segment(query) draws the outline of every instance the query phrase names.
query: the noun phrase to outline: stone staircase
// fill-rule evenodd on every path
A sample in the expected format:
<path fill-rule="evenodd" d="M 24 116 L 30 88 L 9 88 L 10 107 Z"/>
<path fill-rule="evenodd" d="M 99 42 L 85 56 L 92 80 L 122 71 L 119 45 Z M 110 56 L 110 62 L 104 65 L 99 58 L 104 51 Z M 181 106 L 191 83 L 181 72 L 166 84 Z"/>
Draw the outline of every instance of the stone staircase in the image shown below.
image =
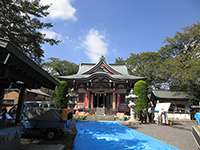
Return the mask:
<path fill-rule="evenodd" d="M 95 115 L 93 116 L 87 116 L 86 120 L 91 121 L 114 121 L 115 119 L 114 115 L 109 115 L 105 114 L 105 108 L 96 108 Z"/>
<path fill-rule="evenodd" d="M 94 116 L 87 116 L 86 120 L 91 121 L 114 121 L 115 119 L 114 115 L 96 115 Z"/>
<path fill-rule="evenodd" d="M 104 115 L 105 113 L 105 108 L 96 108 L 96 115 Z"/>

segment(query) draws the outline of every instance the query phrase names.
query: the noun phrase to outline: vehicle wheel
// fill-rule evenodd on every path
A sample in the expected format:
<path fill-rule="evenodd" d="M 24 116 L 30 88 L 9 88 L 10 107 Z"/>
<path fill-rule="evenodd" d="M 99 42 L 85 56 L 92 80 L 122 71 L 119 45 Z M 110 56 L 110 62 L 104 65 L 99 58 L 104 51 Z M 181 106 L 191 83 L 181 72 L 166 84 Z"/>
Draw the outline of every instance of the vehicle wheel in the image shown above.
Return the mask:
<path fill-rule="evenodd" d="M 48 130 L 46 136 L 47 139 L 49 140 L 53 140 L 55 137 L 56 136 L 56 132 L 53 130 Z"/>

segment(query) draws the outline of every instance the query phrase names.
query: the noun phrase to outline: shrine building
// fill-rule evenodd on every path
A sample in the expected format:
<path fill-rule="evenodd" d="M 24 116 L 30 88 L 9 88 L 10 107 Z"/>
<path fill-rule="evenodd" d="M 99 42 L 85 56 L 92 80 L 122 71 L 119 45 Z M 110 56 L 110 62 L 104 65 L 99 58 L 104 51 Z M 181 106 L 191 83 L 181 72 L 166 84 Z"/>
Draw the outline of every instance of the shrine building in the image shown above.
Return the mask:
<path fill-rule="evenodd" d="M 88 63 L 81 63 L 78 71 L 76 74 L 67 76 L 60 76 L 59 78 L 68 82 L 74 89 L 77 94 L 76 100 L 77 104 L 76 108 L 86 111 L 92 111 L 96 112 L 97 110 L 101 110 L 105 114 L 112 114 L 116 112 L 128 112 L 129 110 L 128 106 L 128 102 L 126 102 L 125 97 L 129 93 L 131 88 L 133 88 L 135 82 L 146 78 L 130 75 L 126 66 L 117 64 L 108 64 L 103 56 L 99 60 L 96 64 Z"/>

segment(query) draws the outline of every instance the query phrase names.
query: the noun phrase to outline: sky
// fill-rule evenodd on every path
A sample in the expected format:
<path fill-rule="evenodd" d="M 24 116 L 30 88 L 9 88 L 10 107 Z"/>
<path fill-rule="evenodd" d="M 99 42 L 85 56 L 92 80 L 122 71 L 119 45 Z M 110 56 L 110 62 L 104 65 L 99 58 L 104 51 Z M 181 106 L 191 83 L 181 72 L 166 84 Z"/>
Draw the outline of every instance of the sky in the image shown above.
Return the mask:
<path fill-rule="evenodd" d="M 50 29 L 43 29 L 41 32 L 47 37 L 54 38 L 62 41 L 58 45 L 50 46 L 44 43 L 43 48 L 45 50 L 44 57 L 44 61 L 51 57 L 54 57 L 70 61 L 78 64 L 84 62 L 97 62 L 100 56 L 104 55 L 109 63 L 113 63 L 117 57 L 121 57 L 125 59 L 132 53 L 140 53 L 146 51 L 158 51 L 160 47 L 164 45 L 164 42 L 167 37 L 173 37 L 177 31 L 182 31 L 186 27 L 195 23 L 200 22 L 200 0 L 41 0 L 42 5 L 51 4 L 49 11 L 49 16 L 43 20 L 51 23 L 55 26 Z"/>

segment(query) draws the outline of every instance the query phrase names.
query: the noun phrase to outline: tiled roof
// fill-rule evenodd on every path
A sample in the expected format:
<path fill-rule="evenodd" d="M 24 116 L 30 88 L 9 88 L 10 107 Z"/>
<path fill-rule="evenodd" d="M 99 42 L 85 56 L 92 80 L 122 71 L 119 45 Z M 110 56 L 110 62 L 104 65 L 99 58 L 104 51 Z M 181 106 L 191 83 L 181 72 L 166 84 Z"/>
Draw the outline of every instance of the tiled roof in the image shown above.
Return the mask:
<path fill-rule="evenodd" d="M 80 64 L 79 69 L 77 73 L 77 74 L 72 75 L 68 76 L 61 76 L 58 78 L 66 80 L 75 79 L 89 79 L 96 75 L 104 75 L 111 79 L 124 80 L 134 80 L 145 79 L 144 77 L 140 77 L 131 75 L 129 75 L 128 70 L 126 66 L 126 65 L 111 64 L 107 64 L 104 57 L 100 57 L 102 58 L 96 64 L 92 63 L 84 63 Z"/>
<path fill-rule="evenodd" d="M 155 96 L 159 98 L 172 99 L 189 99 L 191 97 L 188 93 L 180 91 L 152 91 L 152 92 Z"/>
<path fill-rule="evenodd" d="M 82 74 L 88 71 L 94 67 L 96 65 L 94 64 L 80 64 L 79 69 L 77 74 Z M 118 72 L 122 74 L 124 74 L 128 75 L 128 71 L 126 66 L 124 65 L 118 65 L 110 64 L 111 67 Z"/>

